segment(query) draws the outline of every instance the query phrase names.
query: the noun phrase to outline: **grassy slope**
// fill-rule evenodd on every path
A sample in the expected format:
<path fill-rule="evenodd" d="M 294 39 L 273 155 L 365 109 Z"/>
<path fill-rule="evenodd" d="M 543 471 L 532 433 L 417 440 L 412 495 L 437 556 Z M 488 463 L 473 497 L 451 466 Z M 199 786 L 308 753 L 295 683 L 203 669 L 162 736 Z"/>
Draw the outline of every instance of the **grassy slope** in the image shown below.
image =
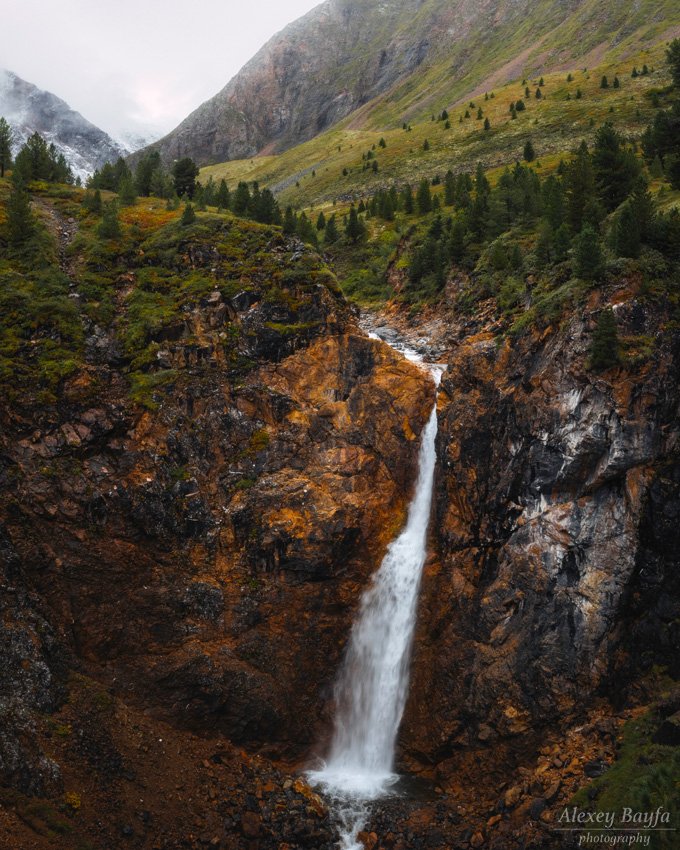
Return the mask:
<path fill-rule="evenodd" d="M 334 201 L 346 208 L 348 199 L 369 195 L 381 187 L 408 182 L 415 184 L 422 178 L 444 173 L 449 167 L 455 171 L 472 170 L 479 160 L 489 167 L 500 166 L 520 159 L 525 140 L 531 138 L 543 169 L 553 168 L 561 155 L 571 149 L 577 140 L 591 138 L 596 127 L 608 118 L 624 133 L 637 138 L 656 112 L 647 93 L 669 83 L 663 61 L 665 42 L 621 60 L 608 59 L 589 71 L 572 69 L 573 83 L 566 83 L 567 70 L 544 74 L 543 100 L 537 101 L 533 95 L 537 78 L 526 77 L 533 96 L 527 100 L 527 110 L 511 121 L 509 104 L 525 94 L 521 78 L 493 90 L 494 99 L 484 100 L 484 94 L 465 99 L 461 105 L 449 110 L 451 128 L 446 130 L 442 121 L 411 123 L 412 131 L 351 129 L 351 119 L 312 140 L 278 156 L 231 162 L 203 168 L 200 180 L 226 178 L 232 188 L 239 180 L 257 180 L 275 191 L 281 203 L 307 209 L 331 209 Z M 376 148 L 379 172 L 362 171 L 362 155 L 382 138 L 386 139 L 387 149 Z M 600 90 L 601 76 L 606 73 L 611 81 L 618 72 L 622 87 Z M 649 75 L 632 80 L 630 73 L 634 64 L 640 69 L 645 62 L 653 70 Z M 475 118 L 479 105 L 492 124 L 490 133 L 483 132 L 483 121 Z M 576 89 L 580 88 L 584 97 L 575 100 Z M 471 116 L 458 123 L 467 108 Z M 431 146 L 427 152 L 422 149 L 426 138 Z"/>

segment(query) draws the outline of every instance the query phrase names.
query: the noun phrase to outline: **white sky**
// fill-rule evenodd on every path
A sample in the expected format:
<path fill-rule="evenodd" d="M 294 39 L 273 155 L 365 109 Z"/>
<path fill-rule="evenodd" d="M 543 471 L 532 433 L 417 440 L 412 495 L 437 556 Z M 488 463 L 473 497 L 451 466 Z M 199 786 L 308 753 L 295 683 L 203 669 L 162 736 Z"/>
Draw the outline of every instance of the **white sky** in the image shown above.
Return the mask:
<path fill-rule="evenodd" d="M 0 65 L 24 79 L 59 96 L 95 124 L 114 135 L 126 131 L 169 131 L 202 102 L 218 92 L 273 34 L 317 5 L 321 0 L 0 0 Z"/>

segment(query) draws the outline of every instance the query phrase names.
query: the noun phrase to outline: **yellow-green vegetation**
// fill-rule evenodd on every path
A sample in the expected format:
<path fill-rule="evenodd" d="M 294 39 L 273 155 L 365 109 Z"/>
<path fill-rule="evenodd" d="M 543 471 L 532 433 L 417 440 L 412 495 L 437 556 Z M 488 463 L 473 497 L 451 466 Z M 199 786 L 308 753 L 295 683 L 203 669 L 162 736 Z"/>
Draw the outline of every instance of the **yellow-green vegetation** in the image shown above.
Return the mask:
<path fill-rule="evenodd" d="M 182 211 L 156 198 L 141 198 L 121 208 L 112 192 L 102 191 L 99 213 L 83 202 L 84 192 L 69 185 L 34 182 L 22 188 L 24 208 L 30 218 L 27 234 L 16 246 L 12 241 L 7 213 L 12 197 L 11 177 L 0 182 L 0 278 L 0 386 L 6 395 L 23 403 L 54 403 L 67 380 L 86 368 L 86 331 L 93 326 L 101 328 L 122 357 L 122 370 L 127 373 L 132 401 L 153 408 L 157 394 L 173 386 L 180 374 L 158 355 L 180 337 L 183 343 L 201 345 L 204 331 L 222 352 L 225 365 L 235 373 L 251 365 L 238 354 L 242 328 L 226 314 L 218 332 L 201 328 L 200 320 L 192 316 L 215 293 L 225 302 L 238 294 L 252 292 L 255 299 L 283 308 L 284 320 L 271 323 L 270 330 L 284 336 L 315 329 L 306 312 L 310 294 L 320 282 L 337 291 L 335 277 L 316 254 L 287 242 L 279 227 L 265 226 L 225 213 L 198 211 L 190 224 L 183 223 Z M 68 244 L 58 245 L 56 221 L 75 220 L 73 237 Z"/>
<path fill-rule="evenodd" d="M 625 725 L 615 763 L 605 773 L 580 790 L 569 804 L 585 811 L 615 813 L 618 821 L 624 808 L 643 813 L 652 813 L 660 806 L 673 817 L 680 809 L 680 747 L 654 743 L 653 738 L 660 722 L 657 710 L 651 710 Z M 654 850 L 671 850 L 677 846 L 676 832 L 659 830 L 646 832 L 640 829 L 649 839 L 648 846 Z M 666 825 L 658 823 L 659 828 Z M 629 823 L 628 827 L 637 825 Z"/>
<path fill-rule="evenodd" d="M 350 200 L 368 196 L 381 187 L 408 182 L 415 186 L 422 177 L 443 176 L 447 169 L 470 170 L 481 160 L 494 178 L 494 169 L 521 159 L 525 140 L 532 138 L 542 173 L 551 171 L 578 140 L 591 140 L 597 126 L 610 119 L 623 134 L 638 137 L 656 113 L 652 94 L 667 87 L 670 79 L 664 60 L 665 42 L 643 52 L 626 55 L 625 59 L 604 61 L 588 69 L 574 65 L 569 69 L 543 74 L 542 99 L 535 98 L 540 76 L 527 76 L 519 69 L 513 81 L 472 94 L 473 88 L 461 99 L 445 98 L 433 113 L 437 119 L 446 108 L 450 129 L 443 120 L 408 121 L 407 128 L 387 124 L 373 129 L 355 129 L 356 120 L 352 116 L 327 132 L 280 155 L 209 166 L 201 170 L 200 181 L 226 179 L 231 189 L 241 180 L 255 181 L 274 190 L 282 206 L 289 203 L 300 209 L 332 211 L 334 207 L 344 212 Z M 372 151 L 380 167 L 377 173 L 365 167 L 367 151 Z M 509 105 L 523 99 L 527 108 L 512 119 Z M 602 75 L 613 81 L 618 76 L 620 88 L 600 89 Z M 491 132 L 483 132 L 483 119 L 476 118 L 479 107 L 491 123 Z M 642 68 L 645 63 L 651 71 L 632 79 L 632 67 Z M 385 138 L 386 148 L 378 146 L 381 138 Z M 430 149 L 422 148 L 426 139 Z M 527 86 L 531 96 L 524 97 Z"/>

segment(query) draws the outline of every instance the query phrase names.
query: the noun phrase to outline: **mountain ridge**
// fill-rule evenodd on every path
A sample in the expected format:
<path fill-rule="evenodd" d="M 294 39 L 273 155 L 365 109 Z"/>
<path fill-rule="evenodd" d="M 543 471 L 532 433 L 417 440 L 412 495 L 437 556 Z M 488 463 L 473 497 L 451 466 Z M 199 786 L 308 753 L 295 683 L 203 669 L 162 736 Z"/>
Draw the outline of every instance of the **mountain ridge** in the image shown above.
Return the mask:
<path fill-rule="evenodd" d="M 459 0 L 454 4 L 438 0 L 373 0 L 360 4 L 353 0 L 328 0 L 279 32 L 215 96 L 201 105 L 170 133 L 146 150 L 159 150 L 165 162 L 189 155 L 202 165 L 284 151 L 311 138 L 347 119 L 357 128 L 393 128 L 453 104 L 484 81 L 498 75 L 505 81 L 534 69 L 542 71 L 602 55 L 608 51 L 631 52 L 672 33 L 677 16 L 668 0 L 643 0 L 634 10 L 622 2 L 615 2 L 605 18 L 595 0 L 571 2 L 484 2 L 481 6 L 469 0 Z"/>
<path fill-rule="evenodd" d="M 67 102 L 51 92 L 41 89 L 9 70 L 0 68 L 0 115 L 4 116 L 12 127 L 15 136 L 14 147 L 16 152 L 33 132 L 39 132 L 48 142 L 55 144 L 58 152 L 63 153 L 75 176 L 84 180 L 106 162 L 128 154 L 130 150 L 69 106 Z"/>

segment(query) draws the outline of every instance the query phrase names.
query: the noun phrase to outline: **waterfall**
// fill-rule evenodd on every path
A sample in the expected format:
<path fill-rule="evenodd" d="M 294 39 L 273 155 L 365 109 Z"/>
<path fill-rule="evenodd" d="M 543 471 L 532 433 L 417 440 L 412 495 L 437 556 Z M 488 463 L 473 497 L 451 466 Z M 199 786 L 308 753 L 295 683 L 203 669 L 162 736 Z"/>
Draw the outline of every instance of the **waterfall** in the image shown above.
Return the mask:
<path fill-rule="evenodd" d="M 416 617 L 419 586 L 427 552 L 427 532 L 431 505 L 436 454 L 437 413 L 435 404 L 422 435 L 418 461 L 418 476 L 405 527 L 389 546 L 381 565 L 363 596 L 335 687 L 336 709 L 335 726 L 328 757 L 322 769 L 307 773 L 310 783 L 321 787 L 332 799 L 339 826 L 342 850 L 362 850 L 355 837 L 363 827 L 367 813 L 366 803 L 387 793 L 398 777 L 394 772 L 395 744 L 408 693 L 410 655 Z M 431 372 L 437 385 L 441 376 L 441 367 L 431 366 Z M 419 360 L 412 352 L 405 352 L 410 359 Z"/>

